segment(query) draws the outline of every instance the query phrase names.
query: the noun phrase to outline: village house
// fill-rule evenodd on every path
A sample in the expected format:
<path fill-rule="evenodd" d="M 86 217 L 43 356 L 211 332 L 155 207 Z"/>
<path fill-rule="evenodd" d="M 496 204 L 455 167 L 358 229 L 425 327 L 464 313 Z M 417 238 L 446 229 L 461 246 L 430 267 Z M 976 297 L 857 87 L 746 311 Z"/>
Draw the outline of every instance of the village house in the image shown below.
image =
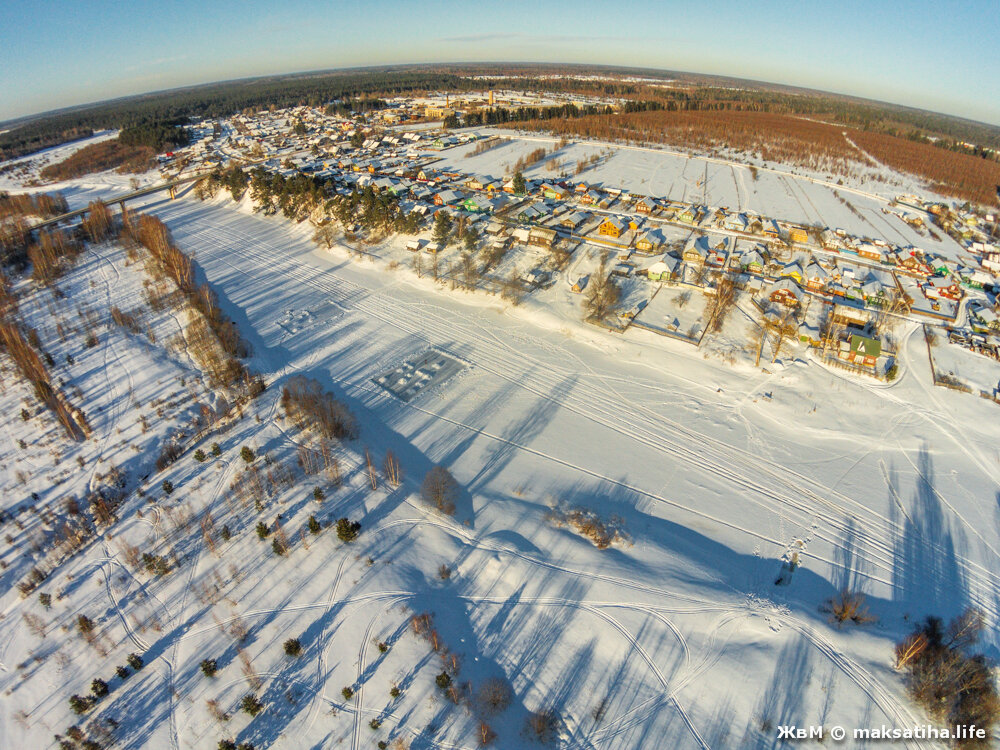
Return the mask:
<path fill-rule="evenodd" d="M 647 278 L 652 281 L 667 281 L 672 279 L 676 276 L 677 270 L 679 264 L 677 259 L 669 255 L 665 255 L 659 260 L 650 265 L 646 270 Z"/>
<path fill-rule="evenodd" d="M 684 206 L 676 215 L 677 220 L 683 223 L 690 224 L 695 224 L 698 217 L 696 209 L 692 206 Z"/>
<path fill-rule="evenodd" d="M 569 191 L 557 185 L 547 184 L 543 184 L 540 189 L 540 194 L 546 198 L 556 200 L 567 200 L 570 196 Z"/>
<path fill-rule="evenodd" d="M 644 231 L 636 240 L 635 245 L 637 251 L 644 253 L 651 254 L 656 253 L 663 244 L 664 239 L 661 231 L 657 229 Z"/>
<path fill-rule="evenodd" d="M 559 226 L 574 232 L 585 223 L 589 216 L 586 212 L 569 212 L 559 220 Z"/>
<path fill-rule="evenodd" d="M 804 228 L 794 225 L 789 225 L 788 231 L 789 241 L 797 243 L 806 243 L 808 240 L 808 233 Z"/>
<path fill-rule="evenodd" d="M 821 266 L 813 260 L 807 266 L 804 272 L 804 279 L 807 289 L 814 291 L 823 291 L 825 288 L 830 277 L 829 273 Z"/>
<path fill-rule="evenodd" d="M 802 298 L 802 291 L 794 281 L 789 278 L 783 278 L 776 281 L 768 290 L 768 297 L 772 302 L 789 307 L 798 307 Z"/>
<path fill-rule="evenodd" d="M 855 307 L 850 305 L 835 303 L 830 314 L 831 321 L 836 324 L 859 329 L 863 329 L 871 322 L 871 314 L 862 308 Z"/>
<path fill-rule="evenodd" d="M 885 295 L 885 288 L 881 282 L 873 278 L 871 278 L 861 286 L 861 294 L 866 304 L 880 304 L 884 301 Z"/>
<path fill-rule="evenodd" d="M 758 275 L 762 275 L 765 267 L 765 258 L 757 248 L 752 248 L 742 253 L 739 257 L 740 268 L 745 272 Z"/>
<path fill-rule="evenodd" d="M 854 364 L 874 368 L 881 353 L 881 342 L 877 339 L 854 333 L 849 336 L 845 349 L 842 343 L 841 354 L 846 360 Z"/>
<path fill-rule="evenodd" d="M 934 277 L 928 278 L 921 288 L 925 296 L 929 299 L 936 299 L 943 298 L 955 301 L 961 300 L 962 292 L 960 286 L 949 277 Z"/>
<path fill-rule="evenodd" d="M 747 221 L 745 215 L 741 213 L 731 213 L 724 218 L 722 226 L 725 230 L 733 232 L 745 232 L 747 227 Z"/>
<path fill-rule="evenodd" d="M 608 216 L 601 223 L 598 228 L 598 233 L 605 236 L 617 238 L 621 236 L 627 229 L 627 225 L 620 219 L 616 217 Z"/>
<path fill-rule="evenodd" d="M 706 237 L 700 237 L 698 238 L 693 238 L 686 244 L 682 254 L 682 258 L 685 263 L 696 265 L 703 265 L 707 259 L 710 251 Z"/>
<path fill-rule="evenodd" d="M 881 262 L 884 260 L 884 254 L 883 250 L 874 244 L 870 243 L 860 243 L 857 248 L 857 256 L 870 260 Z"/>
<path fill-rule="evenodd" d="M 453 190 L 444 190 L 435 195 L 434 200 L 434 204 L 437 206 L 450 206 L 460 202 L 464 198 L 461 194 Z"/>
<path fill-rule="evenodd" d="M 557 239 L 557 234 L 555 230 L 542 227 L 533 227 L 529 230 L 528 239 L 528 244 L 541 247 L 548 249 L 552 248 Z"/>
<path fill-rule="evenodd" d="M 658 204 L 652 199 L 645 197 L 641 197 L 636 202 L 634 207 L 636 212 L 647 215 L 652 213 L 659 208 Z"/>
<path fill-rule="evenodd" d="M 804 282 L 804 274 L 801 265 L 796 261 L 792 261 L 784 264 L 778 274 L 779 278 L 789 278 L 795 281 L 799 286 Z"/>

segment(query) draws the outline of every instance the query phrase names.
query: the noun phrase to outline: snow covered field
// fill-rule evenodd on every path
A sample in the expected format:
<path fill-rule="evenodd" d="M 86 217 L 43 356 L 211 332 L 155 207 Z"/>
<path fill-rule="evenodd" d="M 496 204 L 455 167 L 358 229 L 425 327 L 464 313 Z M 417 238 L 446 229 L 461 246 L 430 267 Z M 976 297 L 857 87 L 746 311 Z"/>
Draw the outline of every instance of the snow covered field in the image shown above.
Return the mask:
<path fill-rule="evenodd" d="M 228 736 L 261 747 L 366 747 L 402 736 L 416 748 L 476 748 L 479 714 L 453 706 L 434 682 L 443 663 L 409 625 L 410 615 L 427 612 L 473 693 L 492 676 L 514 688 L 510 708 L 486 718 L 502 748 L 532 746 L 523 726 L 530 711 L 554 710 L 560 748 L 774 748 L 777 725 L 907 726 L 925 721 L 892 668 L 892 645 L 927 613 L 948 617 L 973 604 L 988 614 L 987 653 L 998 657 L 997 619 L 1000 614 L 1000 460 L 995 403 L 933 386 L 921 329 L 901 331 L 900 377 L 888 387 L 824 367 L 794 348 L 765 370 L 723 363 L 684 343 L 634 329 L 619 337 L 579 323 L 578 308 L 545 303 L 570 296 L 561 283 L 514 309 L 488 296 L 450 292 L 406 270 L 354 259 L 342 248 L 317 250 L 306 227 L 187 197 L 149 203 L 196 262 L 255 351 L 251 366 L 266 376 L 270 389 L 227 431 L 205 437 L 162 473 L 129 446 L 179 430 L 202 391 L 191 363 L 166 345 L 178 323 L 154 320 L 157 344 L 110 328 L 95 349 L 39 329 L 57 361 L 76 358 L 64 375 L 82 394 L 96 437 L 62 451 L 64 483 L 53 487 L 52 428 L 8 416 L 1 458 L 5 513 L 38 493 L 42 506 L 84 494 L 96 466 L 114 463 L 151 477 L 124 504 L 120 524 L 38 587 L 54 596 L 51 611 L 13 587 L 28 572 L 21 560 L 42 522 L 24 513 L 25 530 L 7 521 L 0 647 L 0 747 L 41 747 L 76 720 L 66 701 L 100 675 L 112 686 L 99 711 L 120 720 L 121 747 L 205 748 Z M 232 501 L 230 485 L 246 472 L 239 448 L 247 444 L 279 466 L 294 466 L 301 435 L 280 417 L 280 386 L 293 373 L 313 377 L 351 406 L 362 434 L 338 450 L 344 481 L 317 504 L 311 477 L 274 492 L 261 513 Z M 141 277 L 119 249 L 90 250 L 64 284 L 71 303 L 132 308 L 141 303 Z M 404 404 L 371 381 L 409 355 L 436 349 L 469 365 L 447 383 Z M 630 542 L 603 550 L 547 517 L 556 504 L 620 517 Z M 819 608 L 845 585 L 865 590 L 877 624 L 837 629 Z M 417 496 L 426 471 L 447 465 L 462 487 L 454 520 L 431 511 Z M 128 546 L 171 549 L 181 565 L 164 577 L 133 573 L 125 558 Z M 376 461 L 395 453 L 404 472 L 401 487 L 370 487 L 364 457 L 367 448 Z M 73 207 L 118 191 L 124 178 L 109 175 L 78 181 L 65 191 Z M 358 540 L 343 545 L 329 528 L 313 539 L 303 530 L 310 514 L 324 523 L 346 516 L 363 524 Z M 279 513 L 292 547 L 281 557 L 253 529 Z M 212 554 L 198 528 L 206 510 L 233 535 Z M 249 684 L 244 658 L 251 662 L 264 712 L 252 719 L 238 711 Z M 74 623 L 81 612 L 96 620 L 106 655 L 83 642 Z M 767 211 L 781 216 L 810 194 L 778 177 L 789 186 Z M 147 666 L 124 681 L 111 677 L 129 652 L 143 653 Z M 2 395 L 4 414 L 17 415 L 28 389 L 10 384 Z M 146 416 L 152 433 L 143 433 L 137 414 L 155 399 L 177 405 Z M 653 179 L 666 191 L 679 179 L 666 157 Z M 734 177 L 731 203 L 755 198 L 747 180 Z M 222 455 L 198 464 L 191 451 L 219 441 Z M 774 585 L 793 552 L 800 562 L 788 585 Z M 299 637 L 303 655 L 286 657 L 281 643 Z M 206 657 L 218 660 L 218 674 L 208 679 L 198 668 Z M 35 635 L 24 613 L 43 618 L 45 638 Z M 47 314 L 42 300 L 25 313 L 41 325 Z M 214 720 L 207 699 L 232 718 Z M 490 151 L 481 159 L 517 159 Z M 722 170 L 708 184 L 726 184 Z"/>

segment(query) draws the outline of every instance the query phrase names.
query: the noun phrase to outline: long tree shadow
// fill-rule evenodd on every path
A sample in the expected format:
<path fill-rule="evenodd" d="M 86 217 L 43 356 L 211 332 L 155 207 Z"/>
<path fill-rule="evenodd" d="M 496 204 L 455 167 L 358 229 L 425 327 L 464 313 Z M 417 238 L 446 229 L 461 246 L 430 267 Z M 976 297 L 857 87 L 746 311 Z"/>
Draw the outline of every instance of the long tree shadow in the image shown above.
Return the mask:
<path fill-rule="evenodd" d="M 766 750 L 786 746 L 786 742 L 779 738 L 778 728 L 782 726 L 807 726 L 809 722 L 803 700 L 807 692 L 806 687 L 811 678 L 812 670 L 810 642 L 803 636 L 798 634 L 786 643 L 779 654 L 769 683 L 762 695 L 755 713 L 750 718 L 741 746 L 758 750 Z"/>
<path fill-rule="evenodd" d="M 926 612 L 930 606 L 941 616 L 948 617 L 956 615 L 969 605 L 970 598 L 966 573 L 961 561 L 969 550 L 964 533 L 945 512 L 941 499 L 934 485 L 934 472 L 932 459 L 926 445 L 919 452 L 917 463 L 917 485 L 914 497 L 901 522 L 903 532 L 895 534 L 893 540 L 894 564 L 892 580 L 894 601 L 911 609 L 913 614 Z"/>

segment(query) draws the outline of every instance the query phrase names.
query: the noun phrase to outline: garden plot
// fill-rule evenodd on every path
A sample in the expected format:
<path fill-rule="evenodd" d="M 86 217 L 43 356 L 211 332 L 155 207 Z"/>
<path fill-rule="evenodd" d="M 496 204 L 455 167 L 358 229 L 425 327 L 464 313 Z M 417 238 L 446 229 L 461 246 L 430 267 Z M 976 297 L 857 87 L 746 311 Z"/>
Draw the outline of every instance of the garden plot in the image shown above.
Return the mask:
<path fill-rule="evenodd" d="M 373 382 L 404 402 L 408 402 L 425 390 L 448 380 L 464 368 L 462 363 L 436 350 L 431 350 L 421 355 L 408 360 L 392 370 L 374 378 Z"/>
<path fill-rule="evenodd" d="M 949 342 L 946 334 L 937 330 L 933 344 L 929 347 L 936 377 L 939 381 L 948 382 L 960 387 L 971 388 L 974 394 L 985 392 L 991 394 L 996 393 L 1000 379 L 1000 363 L 987 356 L 973 351 L 958 344 Z"/>
<path fill-rule="evenodd" d="M 677 286 L 667 286 L 660 290 L 649 302 L 636 317 L 633 324 L 660 334 L 696 340 L 702 335 L 708 298 L 700 289 Z"/>

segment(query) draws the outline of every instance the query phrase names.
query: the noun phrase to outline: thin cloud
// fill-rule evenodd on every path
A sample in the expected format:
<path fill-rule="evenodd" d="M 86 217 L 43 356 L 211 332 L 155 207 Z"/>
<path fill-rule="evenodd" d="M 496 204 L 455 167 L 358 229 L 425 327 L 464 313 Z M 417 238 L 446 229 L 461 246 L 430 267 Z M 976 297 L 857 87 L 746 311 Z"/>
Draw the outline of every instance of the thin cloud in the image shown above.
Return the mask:
<path fill-rule="evenodd" d="M 579 35 L 535 35 L 519 33 L 484 33 L 486 34 L 440 37 L 436 41 L 448 43 L 479 43 L 493 41 L 506 41 L 515 40 L 519 41 L 549 44 L 554 43 L 569 43 L 603 41 L 634 41 L 640 37 Z"/>

